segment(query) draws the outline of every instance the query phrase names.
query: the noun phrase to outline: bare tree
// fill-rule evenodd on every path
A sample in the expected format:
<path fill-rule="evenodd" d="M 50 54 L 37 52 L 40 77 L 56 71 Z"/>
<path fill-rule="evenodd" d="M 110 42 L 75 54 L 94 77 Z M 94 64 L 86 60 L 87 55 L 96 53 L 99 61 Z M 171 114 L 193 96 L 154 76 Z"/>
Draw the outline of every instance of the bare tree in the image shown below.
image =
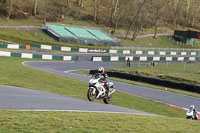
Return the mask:
<path fill-rule="evenodd" d="M 67 0 L 67 7 L 69 11 L 71 7 L 71 0 Z"/>
<path fill-rule="evenodd" d="M 124 40 L 125 38 L 126 40 L 130 32 L 131 28 L 135 21 L 139 16 L 141 12 L 144 7 L 144 5 L 149 1 L 147 0 L 143 0 L 139 5 L 139 7 L 136 14 L 133 16 L 132 15 L 129 21 L 126 33 Z"/>
<path fill-rule="evenodd" d="M 119 3 L 119 0 L 116 0 L 114 8 L 113 15 L 117 14 L 116 13 L 117 8 Z"/>
<path fill-rule="evenodd" d="M 113 16 L 114 10 L 115 0 L 112 0 L 112 6 L 110 19 L 110 23 L 112 23 Z"/>
<path fill-rule="evenodd" d="M 173 20 L 174 11 L 175 9 L 174 10 L 175 6 L 174 8 L 175 4 L 174 0 L 171 0 L 169 7 L 170 5 L 169 9 L 170 7 L 170 12 L 169 10 L 170 14 L 170 19 Z"/>
<path fill-rule="evenodd" d="M 98 0 L 94 0 L 94 19 L 93 19 L 95 23 L 98 23 L 99 21 L 99 11 L 100 1 Z"/>
<path fill-rule="evenodd" d="M 38 0 L 35 0 L 34 7 L 34 17 L 37 13 L 37 10 Z"/>
<path fill-rule="evenodd" d="M 121 14 L 123 10 L 122 10 L 124 7 L 125 0 L 121 0 L 119 11 L 117 17 L 117 19 L 115 23 L 113 31 L 115 35 L 116 30 L 118 26 L 119 21 L 121 17 Z"/>
<path fill-rule="evenodd" d="M 8 13 L 7 20 L 8 22 L 10 19 L 10 18 L 13 8 L 13 0 L 8 1 L 10 2 L 9 5 Z"/>
<path fill-rule="evenodd" d="M 78 6 L 83 7 L 83 0 L 77 0 L 77 2 Z"/>
<path fill-rule="evenodd" d="M 175 11 L 173 22 L 174 27 L 176 27 L 177 18 L 182 7 L 184 1 L 183 0 L 179 0 L 178 4 Z"/>
<path fill-rule="evenodd" d="M 94 22 L 96 22 L 97 18 L 97 1 L 99 0 L 94 0 L 94 20 L 93 18 Z"/>
<path fill-rule="evenodd" d="M 200 7 L 200 2 L 197 0 L 188 0 L 187 3 L 187 18 L 186 19 L 189 25 L 190 24 L 193 28 L 196 18 L 197 14 L 199 13 Z"/>
<path fill-rule="evenodd" d="M 143 24 L 147 21 L 148 16 L 151 6 L 150 4 L 151 2 L 152 1 L 148 1 L 148 2 L 145 7 L 146 8 L 143 8 L 140 14 L 136 20 L 134 24 L 134 28 L 133 33 L 132 40 L 135 40 L 138 34 L 141 29 Z M 149 5 L 150 5 L 149 7 L 148 5 Z"/>
<path fill-rule="evenodd" d="M 158 0 L 154 0 L 152 1 L 153 3 L 153 7 L 155 10 L 155 27 L 154 38 L 157 38 L 157 31 L 159 23 L 159 22 L 161 19 L 163 14 L 163 10 L 166 5 L 169 1 L 169 0 L 162 1 Z"/>
<path fill-rule="evenodd" d="M 120 0 L 112 0 L 112 4 L 111 8 L 112 6 L 111 10 L 110 23 L 112 23 L 113 19 L 113 17 L 116 13 L 117 8 L 119 1 Z"/>

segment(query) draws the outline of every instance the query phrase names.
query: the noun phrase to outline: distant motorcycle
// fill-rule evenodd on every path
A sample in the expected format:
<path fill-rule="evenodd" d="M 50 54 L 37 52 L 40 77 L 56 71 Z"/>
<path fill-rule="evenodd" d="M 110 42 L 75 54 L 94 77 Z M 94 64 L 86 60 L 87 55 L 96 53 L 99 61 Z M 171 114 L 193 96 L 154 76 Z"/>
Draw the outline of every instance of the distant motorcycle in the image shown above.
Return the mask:
<path fill-rule="evenodd" d="M 94 101 L 96 99 L 103 99 L 104 103 L 107 104 L 111 103 L 112 99 L 112 94 L 116 91 L 113 89 L 113 85 L 115 85 L 111 82 L 108 82 L 109 89 L 112 91 L 108 92 L 104 86 L 104 82 L 100 80 L 102 79 L 94 76 L 92 76 L 92 77 L 89 81 L 89 88 L 87 94 L 88 100 L 90 101 Z"/>
<path fill-rule="evenodd" d="M 186 113 L 186 119 L 197 120 L 198 120 L 198 114 L 192 110 L 188 110 Z"/>

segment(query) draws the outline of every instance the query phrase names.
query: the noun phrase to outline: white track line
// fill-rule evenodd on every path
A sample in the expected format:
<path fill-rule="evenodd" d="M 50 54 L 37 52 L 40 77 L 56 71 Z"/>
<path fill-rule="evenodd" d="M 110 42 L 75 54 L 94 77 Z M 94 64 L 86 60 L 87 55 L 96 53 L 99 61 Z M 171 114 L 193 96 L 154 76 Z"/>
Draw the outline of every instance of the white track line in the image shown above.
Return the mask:
<path fill-rule="evenodd" d="M 28 110 L 30 109 L 22 110 L 24 109 L 20 110 L 15 110 L 18 111 L 28 111 L 26 112 L 31 111 L 46 112 L 54 111 L 57 112 L 82 112 L 97 113 L 104 113 L 119 114 L 127 114 L 142 115 L 157 116 L 162 116 L 160 115 L 154 114 L 156 115 L 147 112 L 143 112 L 147 114 L 135 113 L 121 112 L 117 112 L 103 111 L 96 111 L 82 110 L 41 110 L 35 109 L 37 110 L 33 109 Z M 162 117 L 164 117 L 163 115 Z"/>

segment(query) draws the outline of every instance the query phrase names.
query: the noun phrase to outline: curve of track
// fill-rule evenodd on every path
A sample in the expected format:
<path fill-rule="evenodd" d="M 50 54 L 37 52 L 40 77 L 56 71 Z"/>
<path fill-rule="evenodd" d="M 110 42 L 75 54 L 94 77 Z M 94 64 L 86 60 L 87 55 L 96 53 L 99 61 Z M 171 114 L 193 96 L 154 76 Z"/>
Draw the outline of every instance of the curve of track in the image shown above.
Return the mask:
<path fill-rule="evenodd" d="M 8 109 L 8 110 L 12 109 L 17 110 L 58 110 L 62 111 L 63 110 L 76 111 L 99 112 L 127 113 L 139 114 L 150 115 L 156 115 L 152 114 L 130 109 L 125 108 L 111 105 L 107 105 L 69 97 L 50 93 L 29 89 L 16 87 L 4 86 L 0 86 L 0 109 Z M 84 69 L 94 69 L 102 66 L 106 68 L 111 67 L 123 66 L 123 63 L 103 62 L 92 62 L 90 61 L 92 54 L 79 54 L 79 61 L 75 62 L 54 62 L 50 61 L 42 62 L 44 61 L 38 62 L 35 61 L 31 62 L 24 62 L 23 64 L 30 67 L 41 70 L 62 75 L 79 80 L 87 82 L 91 77 L 68 73 L 70 71 Z M 166 103 L 186 108 L 191 104 L 196 105 L 198 110 L 200 110 L 200 99 L 175 93 L 153 89 L 145 87 L 137 86 L 119 82 L 113 81 L 115 85 L 115 89 L 122 92 L 127 93 L 148 99 L 164 103 Z"/>
<path fill-rule="evenodd" d="M 46 92 L 35 90 L 25 88 L 9 86 L 0 85 L 0 109 L 3 110 L 23 110 L 44 111 L 48 110 L 53 111 L 71 111 L 92 112 L 98 112 L 117 113 L 138 114 L 143 115 L 160 116 L 158 115 L 144 112 L 126 108 L 112 105 L 108 105 L 94 102 L 88 102 L 90 101 L 75 98 L 56 94 Z M 74 66 L 74 62 L 51 62 L 52 63 L 52 67 L 54 67 L 53 63 L 57 63 L 63 67 L 64 70 L 73 70 Z M 50 62 L 26 62 L 22 64 L 32 67 L 33 64 L 37 66 L 38 66 L 37 63 L 50 63 Z M 82 54 L 81 59 L 86 60 L 88 60 L 88 57 L 91 58 L 91 55 L 83 55 Z M 41 70 L 42 66 L 46 68 L 46 72 L 48 69 L 45 64 L 39 64 L 40 68 L 34 67 L 33 67 Z M 65 69 L 64 68 L 64 67 L 69 64 L 73 65 L 72 66 L 71 68 Z M 87 68 L 87 64 L 86 66 L 83 68 Z M 58 73 L 55 70 L 54 73 Z M 67 74 L 64 72 L 63 70 L 63 74 Z M 49 70 L 50 73 L 52 71 L 50 70 Z"/>
<path fill-rule="evenodd" d="M 79 99 L 66 96 L 59 95 L 51 93 L 35 90 L 25 88 L 9 86 L 4 86 L 0 85 L 0 109 L 3 110 L 33 110 L 44 111 L 48 110 L 61 111 L 71 111 L 92 112 L 98 112 L 123 113 L 136 114 L 151 115 L 156 116 L 153 114 L 144 112 L 130 109 L 112 105 L 108 105 L 99 103 L 91 102 L 84 100 Z"/>
<path fill-rule="evenodd" d="M 175 93 L 171 92 L 154 89 L 150 88 L 133 85 L 128 84 L 119 82 L 113 81 L 115 85 L 115 89 L 122 92 L 134 95 L 159 102 L 173 105 L 185 108 L 187 108 L 192 104 L 196 105 L 198 111 L 199 109 L 200 111 L 200 99 L 198 98 L 193 97 Z M 84 55 L 82 56 L 78 55 L 83 59 L 76 62 L 24 62 L 24 64 L 30 67 L 45 71 L 62 75 L 79 80 L 81 80 L 87 82 L 90 78 L 91 77 L 68 73 L 68 71 L 84 69 L 93 69 L 97 68 L 101 66 L 106 67 L 104 68 L 122 66 L 123 64 L 124 63 L 102 62 L 94 62 L 88 61 L 89 59 L 88 58 L 92 55 Z"/>

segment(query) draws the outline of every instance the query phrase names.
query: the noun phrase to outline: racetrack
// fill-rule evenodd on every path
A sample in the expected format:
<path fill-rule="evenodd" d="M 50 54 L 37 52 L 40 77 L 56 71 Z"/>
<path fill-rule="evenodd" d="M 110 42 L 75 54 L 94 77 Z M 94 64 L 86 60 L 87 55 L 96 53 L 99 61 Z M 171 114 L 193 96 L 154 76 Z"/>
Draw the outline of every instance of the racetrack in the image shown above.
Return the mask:
<path fill-rule="evenodd" d="M 153 114 L 147 113 L 135 110 L 125 108 L 111 105 L 107 105 L 99 103 L 93 102 L 88 101 L 75 98 L 49 93 L 35 90 L 16 87 L 0 86 L 0 109 L 13 110 L 41 110 L 74 111 L 101 112 L 124 113 L 136 114 L 151 115 L 155 115 Z M 68 73 L 70 71 L 84 69 L 95 69 L 101 66 L 106 68 L 111 67 L 122 66 L 124 63 L 110 62 L 92 62 L 90 61 L 92 54 L 76 54 L 79 55 L 79 61 L 75 62 L 64 62 L 42 61 L 35 61 L 23 62 L 23 64 L 29 67 L 61 75 L 80 80 L 87 82 L 91 77 Z M 187 108 L 192 104 L 196 105 L 197 110 L 200 110 L 200 99 L 171 92 L 154 89 L 145 87 L 137 86 L 119 82 L 113 81 L 115 85 L 115 89 L 122 92 L 152 100 L 163 103 L 175 105 L 180 107 Z"/>
<path fill-rule="evenodd" d="M 48 110 L 53 111 L 73 111 L 90 112 L 94 112 L 121 113 L 136 114 L 151 115 L 156 116 L 153 114 L 144 112 L 130 109 L 117 106 L 98 103 L 92 102 L 71 97 L 59 95 L 51 93 L 35 90 L 17 87 L 5 86 L 0 85 L 0 109 L 3 110 L 25 110 L 25 111 L 29 110 L 44 111 Z"/>
<path fill-rule="evenodd" d="M 196 105 L 197 110 L 200 110 L 200 99 L 189 96 L 184 95 L 161 90 L 144 87 L 134 85 L 113 81 L 115 85 L 114 85 L 116 90 L 126 93 L 153 100 L 159 102 L 175 105 L 180 107 L 187 108 L 192 104 Z M 84 69 L 94 69 L 99 67 L 102 66 L 106 68 L 110 67 L 121 66 L 123 65 L 123 63 L 101 62 L 93 62 L 85 60 L 81 60 L 83 61 L 73 62 L 24 62 L 25 65 L 41 70 L 50 72 L 80 80 L 87 82 L 89 82 L 88 81 L 90 77 L 86 76 L 77 75 L 77 74 L 68 73 L 68 71 Z"/>

